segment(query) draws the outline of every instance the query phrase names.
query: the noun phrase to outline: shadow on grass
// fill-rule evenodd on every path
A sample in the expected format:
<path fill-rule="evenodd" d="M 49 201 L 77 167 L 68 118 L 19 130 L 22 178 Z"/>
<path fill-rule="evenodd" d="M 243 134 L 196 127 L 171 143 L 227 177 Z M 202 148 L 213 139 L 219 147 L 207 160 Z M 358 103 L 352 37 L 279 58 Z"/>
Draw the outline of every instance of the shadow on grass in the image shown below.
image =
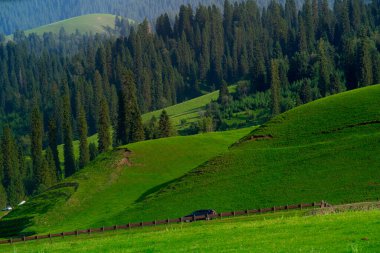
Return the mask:
<path fill-rule="evenodd" d="M 156 186 L 146 191 L 134 202 L 135 204 L 143 201 L 149 198 L 152 194 L 156 193 L 165 188 L 169 185 L 173 183 L 179 179 L 180 178 L 177 178 L 172 180 Z"/>
<path fill-rule="evenodd" d="M 31 199 L 25 204 L 16 208 L 11 212 L 5 216 L 0 220 L 0 237 L 4 238 L 13 237 L 29 236 L 35 234 L 35 231 L 25 230 L 34 224 L 34 218 L 45 214 L 51 210 L 56 206 L 67 201 L 70 197 L 76 190 L 78 186 L 77 184 L 71 184 L 67 183 L 55 186 Z"/>

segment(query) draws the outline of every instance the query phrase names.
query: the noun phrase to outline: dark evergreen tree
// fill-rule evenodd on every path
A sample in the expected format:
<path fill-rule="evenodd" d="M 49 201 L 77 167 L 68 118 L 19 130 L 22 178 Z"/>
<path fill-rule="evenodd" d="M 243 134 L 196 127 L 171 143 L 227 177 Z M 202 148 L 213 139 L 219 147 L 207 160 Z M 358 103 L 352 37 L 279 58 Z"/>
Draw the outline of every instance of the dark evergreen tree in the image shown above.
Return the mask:
<path fill-rule="evenodd" d="M 57 180 L 63 179 L 62 178 L 62 173 L 60 165 L 59 156 L 57 145 L 57 135 L 58 135 L 57 131 L 56 120 L 53 118 L 52 117 L 49 121 L 48 129 L 48 133 L 49 147 L 52 153 L 53 158 L 54 160 L 56 175 Z"/>
<path fill-rule="evenodd" d="M 98 150 L 95 143 L 91 143 L 90 142 L 89 147 L 90 161 L 94 160 L 97 156 L 98 154 Z"/>
<path fill-rule="evenodd" d="M 7 194 L 7 198 L 8 202 L 11 206 L 15 206 L 21 201 L 24 196 L 24 190 L 22 182 L 22 178 L 20 176 L 20 164 L 19 164 L 17 147 L 12 133 L 10 127 L 4 127 L 3 131 L 3 135 L 1 143 L 2 159 L 3 180 L 2 183 L 4 187 Z"/>
<path fill-rule="evenodd" d="M 98 125 L 98 149 L 99 153 L 102 153 L 108 151 L 112 144 L 111 143 L 111 134 L 110 132 L 111 128 L 109 116 L 109 110 L 105 98 L 102 98 L 100 102 L 99 120 Z"/>
<path fill-rule="evenodd" d="M 165 109 L 161 113 L 159 121 L 158 132 L 159 130 L 159 137 L 161 138 L 170 137 L 172 134 L 172 128 L 170 119 Z"/>
<path fill-rule="evenodd" d="M 79 168 L 82 168 L 89 162 L 90 158 L 89 151 L 89 147 L 87 139 L 88 135 L 88 129 L 86 116 L 85 111 L 80 98 L 80 96 L 78 93 L 77 98 L 77 119 L 79 139 L 80 144 L 79 145 Z"/>
<path fill-rule="evenodd" d="M 230 97 L 230 96 L 227 84 L 224 80 L 219 90 L 219 92 L 218 103 L 219 103 L 224 106 L 228 104 L 231 98 Z"/>
<path fill-rule="evenodd" d="M 372 67 L 371 50 L 370 41 L 369 43 L 368 39 L 363 39 L 360 44 L 359 47 L 358 53 L 359 61 L 359 69 L 358 74 L 359 78 L 359 85 L 361 86 L 365 86 L 373 84 L 373 71 Z"/>
<path fill-rule="evenodd" d="M 37 189 L 42 182 L 41 180 L 44 175 L 43 174 L 43 157 L 42 152 L 43 132 L 43 128 L 42 117 L 40 112 L 37 106 L 35 106 L 32 112 L 31 121 L 31 156 L 33 164 L 33 171 L 35 187 Z"/>
<path fill-rule="evenodd" d="M 65 177 L 68 177 L 74 174 L 76 170 L 74 154 L 73 146 L 72 125 L 72 116 L 71 109 L 70 96 L 68 87 L 67 83 L 64 83 L 62 98 L 63 112 L 63 117 L 62 121 L 63 125 L 64 145 L 64 161 Z"/>

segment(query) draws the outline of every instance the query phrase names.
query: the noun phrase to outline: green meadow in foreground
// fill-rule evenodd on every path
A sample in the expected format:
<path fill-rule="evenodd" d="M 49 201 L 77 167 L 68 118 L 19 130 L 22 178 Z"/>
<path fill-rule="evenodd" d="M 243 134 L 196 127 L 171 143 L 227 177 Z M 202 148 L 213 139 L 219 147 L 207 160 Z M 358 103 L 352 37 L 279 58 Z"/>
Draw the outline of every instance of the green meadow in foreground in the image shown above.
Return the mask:
<path fill-rule="evenodd" d="M 170 182 L 180 177 L 215 156 L 227 151 L 229 146 L 250 132 L 252 128 L 246 129 L 182 137 L 175 137 L 131 144 L 125 147 L 132 151 L 132 155 L 122 149 L 101 155 L 84 169 L 62 182 L 77 184 L 77 189 L 71 185 L 56 189 L 50 190 L 30 200 L 24 205 L 9 214 L 0 221 L 0 231 L 2 236 L 8 236 L 14 234 L 27 234 L 69 231 L 74 229 L 96 227 L 126 223 L 130 221 L 128 215 L 120 218 L 120 214 L 135 204 L 141 202 L 147 195 L 160 189 Z M 193 210 L 189 209 L 184 214 Z"/>
<path fill-rule="evenodd" d="M 25 34 L 28 35 L 32 33 L 35 33 L 39 35 L 50 32 L 58 34 L 61 28 L 63 27 L 68 35 L 76 32 L 77 29 L 81 33 L 88 33 L 92 32 L 93 34 L 106 32 L 107 27 L 114 29 L 115 25 L 115 15 L 109 14 L 90 14 L 67 19 L 64 20 L 25 31 Z"/>
<path fill-rule="evenodd" d="M 134 229 L 130 231 L 108 232 L 104 234 L 84 235 L 77 237 L 56 238 L 51 241 L 47 240 L 0 246 L 1 251 L 22 253 L 23 252 L 33 253 L 62 252 L 372 252 L 377 252 L 380 247 L 380 210 L 356 211 L 324 215 L 304 216 L 304 212 L 283 212 L 275 214 L 234 218 L 214 221 L 159 226 L 155 228 Z"/>

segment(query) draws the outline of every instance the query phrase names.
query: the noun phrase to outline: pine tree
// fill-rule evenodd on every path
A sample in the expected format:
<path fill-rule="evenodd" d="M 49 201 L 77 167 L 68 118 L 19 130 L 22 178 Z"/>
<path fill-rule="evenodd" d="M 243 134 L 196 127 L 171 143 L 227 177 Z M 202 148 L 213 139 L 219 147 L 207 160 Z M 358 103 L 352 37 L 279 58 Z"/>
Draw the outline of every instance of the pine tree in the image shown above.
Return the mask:
<path fill-rule="evenodd" d="M 65 177 L 68 177 L 74 174 L 76 170 L 74 154 L 73 148 L 72 125 L 72 119 L 70 99 L 69 90 L 67 83 L 65 83 L 63 88 L 64 88 L 62 96 L 63 102 L 62 100 L 63 110 L 63 120 L 62 118 L 64 141 L 64 159 Z"/>
<path fill-rule="evenodd" d="M 219 103 L 224 106 L 229 103 L 230 99 L 230 96 L 227 84 L 224 80 L 219 90 L 219 92 L 218 103 Z"/>
<path fill-rule="evenodd" d="M 125 144 L 140 141 L 144 139 L 144 130 L 142 122 L 141 115 L 137 102 L 136 93 L 136 88 L 132 72 L 126 71 L 123 75 L 121 81 L 121 91 L 119 97 L 119 110 L 118 117 L 117 138 L 118 144 Z"/>
<path fill-rule="evenodd" d="M 99 118 L 98 127 L 98 149 L 99 153 L 102 153 L 108 151 L 111 145 L 110 125 L 109 112 L 107 103 L 105 99 L 106 98 L 102 98 L 100 104 Z"/>
<path fill-rule="evenodd" d="M 55 165 L 56 176 L 57 180 L 63 179 L 62 178 L 62 173 L 60 165 L 59 156 L 57 145 L 57 134 L 58 136 L 57 129 L 56 120 L 53 118 L 52 117 L 49 121 L 48 127 L 48 131 L 49 147 L 52 153 Z"/>
<path fill-rule="evenodd" d="M 98 151 L 95 143 L 90 143 L 89 145 L 89 149 L 90 161 L 94 160 L 98 154 Z"/>
<path fill-rule="evenodd" d="M 31 156 L 33 164 L 33 171 L 35 187 L 37 189 L 41 183 L 41 182 L 43 175 L 42 167 L 43 165 L 42 146 L 43 130 L 42 117 L 39 110 L 37 106 L 36 105 L 32 112 L 31 121 Z"/>
<path fill-rule="evenodd" d="M 53 154 L 50 148 L 48 148 L 47 147 L 45 156 L 43 160 L 42 171 L 41 184 L 43 187 L 43 188 L 39 190 L 43 190 L 50 187 L 56 183 L 57 181 L 55 168 L 55 164 Z"/>
<path fill-rule="evenodd" d="M 78 128 L 77 126 L 78 131 L 80 144 L 79 149 L 79 168 L 83 168 L 88 163 L 90 158 L 89 155 L 89 148 L 87 139 L 88 135 L 88 129 L 85 111 L 80 98 L 80 96 L 78 93 L 77 98 L 77 120 Z"/>
<path fill-rule="evenodd" d="M 172 134 L 172 128 L 171 124 L 170 119 L 165 109 L 161 113 L 159 121 L 159 137 L 161 138 L 170 137 Z"/>
<path fill-rule="evenodd" d="M 4 127 L 3 131 L 3 135 L 1 145 L 2 157 L 3 179 L 3 185 L 7 194 L 7 198 L 9 205 L 13 206 L 19 203 L 22 199 L 24 195 L 24 190 L 21 179 L 20 174 L 20 164 L 19 164 L 17 148 L 13 135 L 9 127 Z"/>
<path fill-rule="evenodd" d="M 272 102 L 271 106 L 272 110 L 272 115 L 274 116 L 279 114 L 280 112 L 280 86 L 279 66 L 279 60 L 276 59 L 271 61 L 271 90 Z"/>
<path fill-rule="evenodd" d="M 361 86 L 365 86 L 373 84 L 373 75 L 372 62 L 370 49 L 371 49 L 370 41 L 367 39 L 363 39 L 360 44 L 359 47 L 358 53 L 359 61 L 359 85 Z"/>

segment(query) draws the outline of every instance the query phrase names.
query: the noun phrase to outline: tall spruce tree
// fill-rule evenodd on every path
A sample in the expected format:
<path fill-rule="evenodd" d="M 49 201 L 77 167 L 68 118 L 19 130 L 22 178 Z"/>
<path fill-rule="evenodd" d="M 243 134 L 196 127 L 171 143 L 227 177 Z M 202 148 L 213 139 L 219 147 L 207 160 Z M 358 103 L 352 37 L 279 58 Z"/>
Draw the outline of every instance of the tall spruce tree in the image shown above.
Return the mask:
<path fill-rule="evenodd" d="M 224 80 L 219 90 L 219 92 L 218 103 L 219 103 L 224 106 L 228 104 L 230 100 L 230 96 L 227 84 Z"/>
<path fill-rule="evenodd" d="M 20 176 L 20 166 L 18 158 L 18 152 L 16 144 L 12 133 L 10 127 L 4 127 L 2 139 L 1 144 L 2 158 L 3 180 L 3 185 L 5 189 L 7 196 L 8 203 L 12 206 L 17 205 L 22 199 L 24 195 L 24 190 L 22 182 L 22 178 Z"/>
<path fill-rule="evenodd" d="M 53 116 L 49 121 L 48 126 L 48 135 L 49 147 L 52 153 L 53 158 L 54 160 L 56 175 L 57 180 L 63 179 L 62 178 L 62 173 L 60 165 L 59 154 L 57 146 L 58 145 L 57 141 L 57 137 L 58 133 L 57 132 L 57 127 L 56 120 Z"/>
<path fill-rule="evenodd" d="M 365 86 L 373 84 L 373 71 L 371 55 L 371 48 L 370 41 L 367 39 L 362 39 L 359 46 L 358 50 L 359 62 L 359 85 L 361 86 Z"/>
<path fill-rule="evenodd" d="M 161 113 L 159 121 L 159 137 L 161 138 L 170 137 L 172 134 L 172 128 L 171 124 L 170 119 L 165 109 Z"/>
<path fill-rule="evenodd" d="M 33 174 L 35 189 L 37 189 L 42 182 L 43 172 L 43 157 L 42 153 L 43 137 L 43 128 L 42 117 L 38 107 L 36 105 L 32 111 L 31 120 L 31 155 L 33 167 Z"/>
<path fill-rule="evenodd" d="M 48 188 L 55 184 L 57 181 L 55 166 L 55 162 L 54 159 L 53 154 L 50 148 L 47 148 L 46 151 L 43 161 L 42 171 L 43 171 L 41 180 L 41 184 L 46 188 Z"/>
<path fill-rule="evenodd" d="M 107 103 L 105 99 L 106 98 L 102 98 L 100 102 L 100 106 L 98 128 L 98 149 L 99 153 L 107 152 L 112 144 L 111 141 L 110 127 L 111 128 L 109 115 L 109 111 Z"/>
<path fill-rule="evenodd" d="M 144 130 L 142 122 L 141 115 L 138 105 L 136 95 L 136 86 L 134 80 L 132 71 L 126 71 L 123 75 L 121 79 L 121 91 L 119 97 L 119 113 L 118 118 L 117 137 L 117 141 L 121 144 L 123 144 L 140 141 L 144 139 Z"/>
<path fill-rule="evenodd" d="M 87 139 L 88 135 L 88 129 L 85 111 L 80 98 L 80 94 L 77 94 L 77 103 L 76 101 L 77 107 L 77 122 L 78 126 L 77 126 L 79 137 L 80 144 L 79 147 L 79 168 L 82 168 L 89 162 L 90 158 L 89 151 L 89 147 Z"/>
<path fill-rule="evenodd" d="M 73 147 L 72 126 L 72 122 L 71 105 L 70 100 L 69 89 L 67 83 L 64 83 L 62 98 L 63 99 L 62 103 L 63 107 L 63 116 L 62 123 L 63 127 L 64 143 L 64 161 L 65 177 L 68 177 L 74 174 L 76 170 L 74 154 Z"/>

